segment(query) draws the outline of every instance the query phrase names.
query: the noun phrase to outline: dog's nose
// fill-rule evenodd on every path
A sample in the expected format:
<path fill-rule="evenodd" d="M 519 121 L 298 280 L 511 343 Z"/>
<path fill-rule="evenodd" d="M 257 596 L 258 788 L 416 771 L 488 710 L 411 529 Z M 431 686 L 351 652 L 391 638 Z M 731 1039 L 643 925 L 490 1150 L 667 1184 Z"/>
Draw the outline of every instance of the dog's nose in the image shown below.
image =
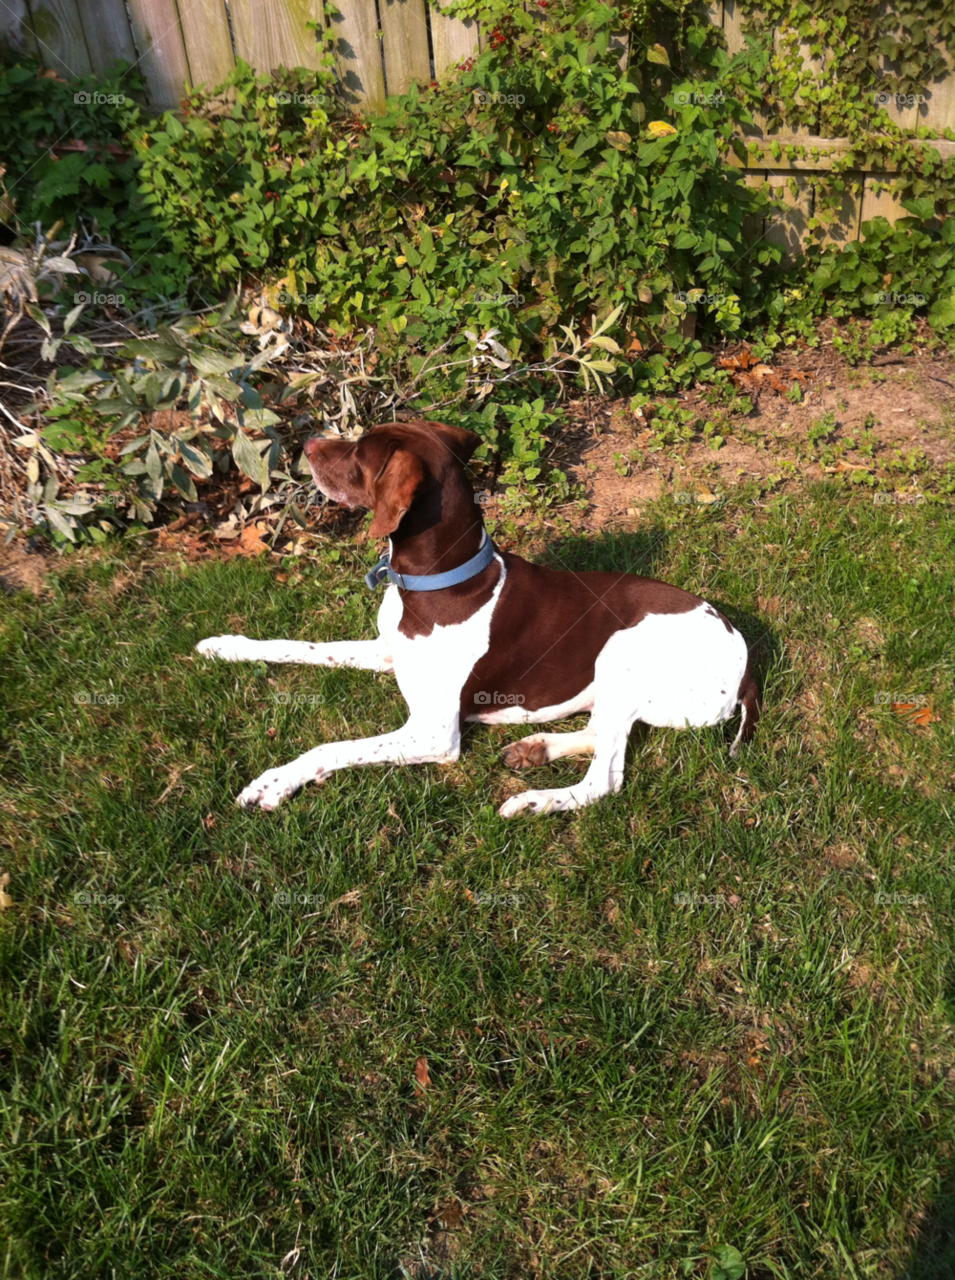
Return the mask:
<path fill-rule="evenodd" d="M 307 440 L 303 447 L 303 451 L 306 458 L 310 461 L 314 458 L 320 443 L 320 437 L 314 437 Z"/>

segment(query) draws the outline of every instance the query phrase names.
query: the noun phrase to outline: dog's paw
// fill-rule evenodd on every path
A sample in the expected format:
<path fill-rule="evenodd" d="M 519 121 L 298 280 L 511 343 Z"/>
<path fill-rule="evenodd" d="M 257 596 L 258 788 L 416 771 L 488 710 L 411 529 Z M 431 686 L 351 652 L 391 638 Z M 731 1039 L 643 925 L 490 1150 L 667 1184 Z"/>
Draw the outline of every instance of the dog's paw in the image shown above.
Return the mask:
<path fill-rule="evenodd" d="M 243 636 L 235 635 L 225 635 L 207 638 L 201 641 L 195 646 L 196 652 L 203 656 L 228 661 L 237 661 L 248 660 L 253 656 L 252 649 L 255 643 Z"/>
<path fill-rule="evenodd" d="M 526 791 L 510 798 L 499 808 L 498 813 L 502 818 L 509 818 L 526 811 L 535 814 L 547 813 L 563 807 L 559 802 L 559 797 L 555 791 Z"/>
<path fill-rule="evenodd" d="M 300 773 L 292 773 L 282 769 L 275 769 L 262 775 L 246 787 L 236 799 L 236 805 L 242 808 L 252 808 L 257 807 L 265 811 L 273 811 L 286 799 L 297 792 L 309 781 L 319 782 L 323 780 L 323 773 L 304 779 Z"/>
<path fill-rule="evenodd" d="M 513 769 L 529 768 L 546 764 L 548 760 L 547 744 L 539 740 L 525 739 L 508 745 L 503 752 L 503 759 L 506 766 Z"/>

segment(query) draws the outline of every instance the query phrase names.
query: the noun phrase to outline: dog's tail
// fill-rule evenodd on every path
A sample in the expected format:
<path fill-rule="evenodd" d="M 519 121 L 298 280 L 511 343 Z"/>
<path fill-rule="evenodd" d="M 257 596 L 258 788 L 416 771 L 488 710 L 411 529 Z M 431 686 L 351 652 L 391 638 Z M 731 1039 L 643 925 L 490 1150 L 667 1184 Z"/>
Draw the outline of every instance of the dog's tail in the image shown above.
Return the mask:
<path fill-rule="evenodd" d="M 741 745 L 749 742 L 754 735 L 760 715 L 760 691 L 750 669 L 748 660 L 738 692 L 738 703 L 741 714 L 741 723 L 736 737 L 730 749 L 730 755 L 734 758 L 738 755 Z"/>

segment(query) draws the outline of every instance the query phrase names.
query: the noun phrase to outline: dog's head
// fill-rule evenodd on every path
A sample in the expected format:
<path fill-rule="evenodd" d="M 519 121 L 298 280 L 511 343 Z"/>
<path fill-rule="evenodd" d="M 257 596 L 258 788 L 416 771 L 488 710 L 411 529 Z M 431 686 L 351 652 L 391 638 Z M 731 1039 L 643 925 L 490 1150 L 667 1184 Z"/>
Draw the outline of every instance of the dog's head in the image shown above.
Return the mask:
<path fill-rule="evenodd" d="M 374 518 L 369 532 L 376 537 L 392 534 L 414 504 L 441 484 L 451 472 L 463 476 L 465 465 L 482 440 L 474 433 L 435 422 L 413 421 L 375 427 L 356 440 L 315 437 L 306 442 L 304 452 L 317 487 L 329 498 L 351 509 L 357 507 L 374 509 Z"/>

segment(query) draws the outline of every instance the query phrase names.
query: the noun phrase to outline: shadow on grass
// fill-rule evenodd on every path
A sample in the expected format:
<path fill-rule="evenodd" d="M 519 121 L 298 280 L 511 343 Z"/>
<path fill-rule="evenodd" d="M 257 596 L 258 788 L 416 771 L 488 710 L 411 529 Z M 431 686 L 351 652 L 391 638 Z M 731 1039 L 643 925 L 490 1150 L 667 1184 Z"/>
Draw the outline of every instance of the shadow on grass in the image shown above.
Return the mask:
<path fill-rule="evenodd" d="M 951 1280 L 955 1275 L 955 1171 L 951 1169 L 927 1211 L 907 1265 L 897 1280 Z M 949 969 L 944 1001 L 950 1021 L 955 1019 L 955 965 Z"/>

